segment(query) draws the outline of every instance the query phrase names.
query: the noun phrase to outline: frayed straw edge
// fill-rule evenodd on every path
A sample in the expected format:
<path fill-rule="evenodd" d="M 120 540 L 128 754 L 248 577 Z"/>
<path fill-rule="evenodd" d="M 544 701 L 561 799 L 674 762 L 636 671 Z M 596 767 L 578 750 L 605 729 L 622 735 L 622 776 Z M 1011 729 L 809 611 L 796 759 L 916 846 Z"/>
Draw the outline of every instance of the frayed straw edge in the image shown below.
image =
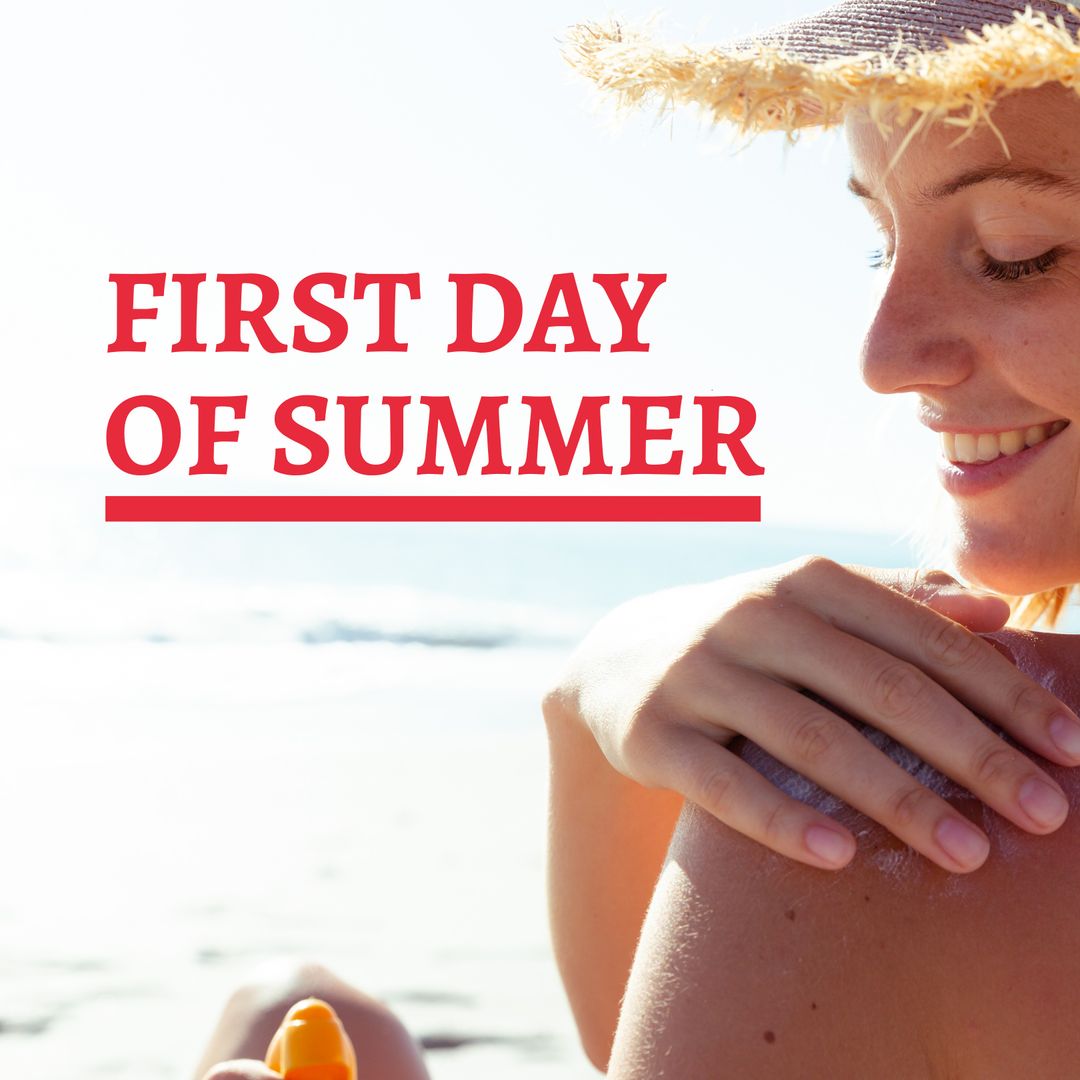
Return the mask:
<path fill-rule="evenodd" d="M 947 41 L 942 49 L 922 51 L 896 49 L 892 52 L 870 52 L 813 63 L 791 57 L 780 48 L 762 43 L 747 51 L 660 45 L 644 30 L 613 21 L 572 26 L 563 50 L 568 62 L 624 108 L 658 104 L 663 112 L 677 105 L 696 104 L 716 123 L 733 123 L 744 136 L 779 129 L 794 141 L 801 129 L 836 127 L 851 108 L 863 108 L 883 133 L 919 117 L 904 143 L 927 121 L 940 120 L 961 129 L 958 142 L 986 123 L 1009 151 L 989 116 L 998 97 L 1007 92 L 1058 82 L 1080 94 L 1080 31 L 1074 36 L 1060 15 L 1054 18 L 1028 8 L 1006 25 L 986 25 L 980 33 L 969 31 L 964 42 Z M 1069 3 L 1066 10 L 1080 19 L 1080 9 Z"/>

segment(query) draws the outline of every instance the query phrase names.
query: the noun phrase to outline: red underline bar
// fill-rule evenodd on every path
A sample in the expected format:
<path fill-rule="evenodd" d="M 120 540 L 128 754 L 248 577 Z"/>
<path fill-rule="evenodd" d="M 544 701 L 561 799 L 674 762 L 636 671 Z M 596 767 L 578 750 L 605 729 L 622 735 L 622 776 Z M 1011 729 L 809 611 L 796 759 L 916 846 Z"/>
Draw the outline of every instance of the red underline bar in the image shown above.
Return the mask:
<path fill-rule="evenodd" d="M 110 522 L 623 522 L 760 522 L 762 514 L 759 496 L 241 496 L 105 496 L 105 521 Z"/>

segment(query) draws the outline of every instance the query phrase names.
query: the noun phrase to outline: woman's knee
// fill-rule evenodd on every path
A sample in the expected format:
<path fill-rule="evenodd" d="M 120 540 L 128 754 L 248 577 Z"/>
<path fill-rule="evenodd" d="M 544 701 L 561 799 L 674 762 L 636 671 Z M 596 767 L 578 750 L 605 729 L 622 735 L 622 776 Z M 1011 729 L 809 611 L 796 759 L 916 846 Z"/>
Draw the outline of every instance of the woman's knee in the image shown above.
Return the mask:
<path fill-rule="evenodd" d="M 252 1061 L 225 1062 L 213 1067 L 201 1080 L 280 1080 L 279 1076 L 264 1066 Z"/>
<path fill-rule="evenodd" d="M 316 997 L 330 1005 L 338 1015 L 356 1050 L 360 1080 L 427 1080 L 427 1073 L 418 1047 L 403 1024 L 389 1008 L 345 981 L 321 964 L 306 962 L 252 978 L 234 992 L 225 1007 L 207 1055 L 211 1062 L 263 1058 L 273 1036 L 290 1007 L 303 998 Z M 214 1079 L 227 1080 L 228 1073 Z"/>

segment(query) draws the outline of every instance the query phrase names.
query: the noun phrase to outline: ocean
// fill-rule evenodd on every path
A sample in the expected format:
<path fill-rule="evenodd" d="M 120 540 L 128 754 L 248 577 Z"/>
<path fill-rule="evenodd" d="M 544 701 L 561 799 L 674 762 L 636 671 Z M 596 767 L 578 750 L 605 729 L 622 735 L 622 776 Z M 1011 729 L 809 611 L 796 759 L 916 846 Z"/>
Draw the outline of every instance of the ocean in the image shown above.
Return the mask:
<path fill-rule="evenodd" d="M 807 553 L 822 553 L 841 561 L 887 566 L 915 565 L 916 556 L 908 543 L 884 536 L 833 533 L 748 524 L 448 525 L 175 525 L 100 525 L 79 538 L 78 558 L 65 551 L 45 564 L 30 550 L 0 561 L 5 603 L 0 611 L 0 638 L 60 642 L 293 642 L 300 644 L 385 641 L 395 644 L 497 648 L 525 645 L 565 646 L 578 637 L 599 614 L 637 594 L 774 565 Z"/>

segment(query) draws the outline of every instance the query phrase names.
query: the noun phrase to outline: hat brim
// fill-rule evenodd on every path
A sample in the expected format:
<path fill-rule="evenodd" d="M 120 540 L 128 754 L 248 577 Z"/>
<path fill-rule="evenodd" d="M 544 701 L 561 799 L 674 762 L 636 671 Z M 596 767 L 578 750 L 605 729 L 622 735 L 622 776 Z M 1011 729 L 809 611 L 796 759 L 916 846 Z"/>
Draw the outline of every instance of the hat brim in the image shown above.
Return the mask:
<path fill-rule="evenodd" d="M 615 22 L 579 24 L 570 31 L 564 52 L 570 64 L 625 106 L 649 104 L 663 108 L 685 104 L 698 104 L 713 121 L 732 123 L 745 134 L 781 129 L 792 137 L 803 128 L 835 126 L 853 109 L 864 109 L 884 128 L 892 122 L 906 123 L 917 114 L 946 120 L 968 132 L 989 119 L 995 101 L 1006 92 L 1058 82 L 1080 93 L 1080 13 L 1074 5 L 1049 5 L 1056 14 L 1041 10 L 1013 11 L 1011 20 L 962 29 L 962 37 L 904 35 L 905 24 L 869 26 L 858 18 L 870 5 L 849 1 L 822 14 L 749 39 L 716 47 L 671 46 L 657 43 L 647 31 Z M 815 23 L 834 32 L 815 35 Z M 910 12 L 912 3 L 892 5 Z M 846 11 L 846 24 L 834 17 Z M 888 35 L 875 41 L 870 32 Z"/>

